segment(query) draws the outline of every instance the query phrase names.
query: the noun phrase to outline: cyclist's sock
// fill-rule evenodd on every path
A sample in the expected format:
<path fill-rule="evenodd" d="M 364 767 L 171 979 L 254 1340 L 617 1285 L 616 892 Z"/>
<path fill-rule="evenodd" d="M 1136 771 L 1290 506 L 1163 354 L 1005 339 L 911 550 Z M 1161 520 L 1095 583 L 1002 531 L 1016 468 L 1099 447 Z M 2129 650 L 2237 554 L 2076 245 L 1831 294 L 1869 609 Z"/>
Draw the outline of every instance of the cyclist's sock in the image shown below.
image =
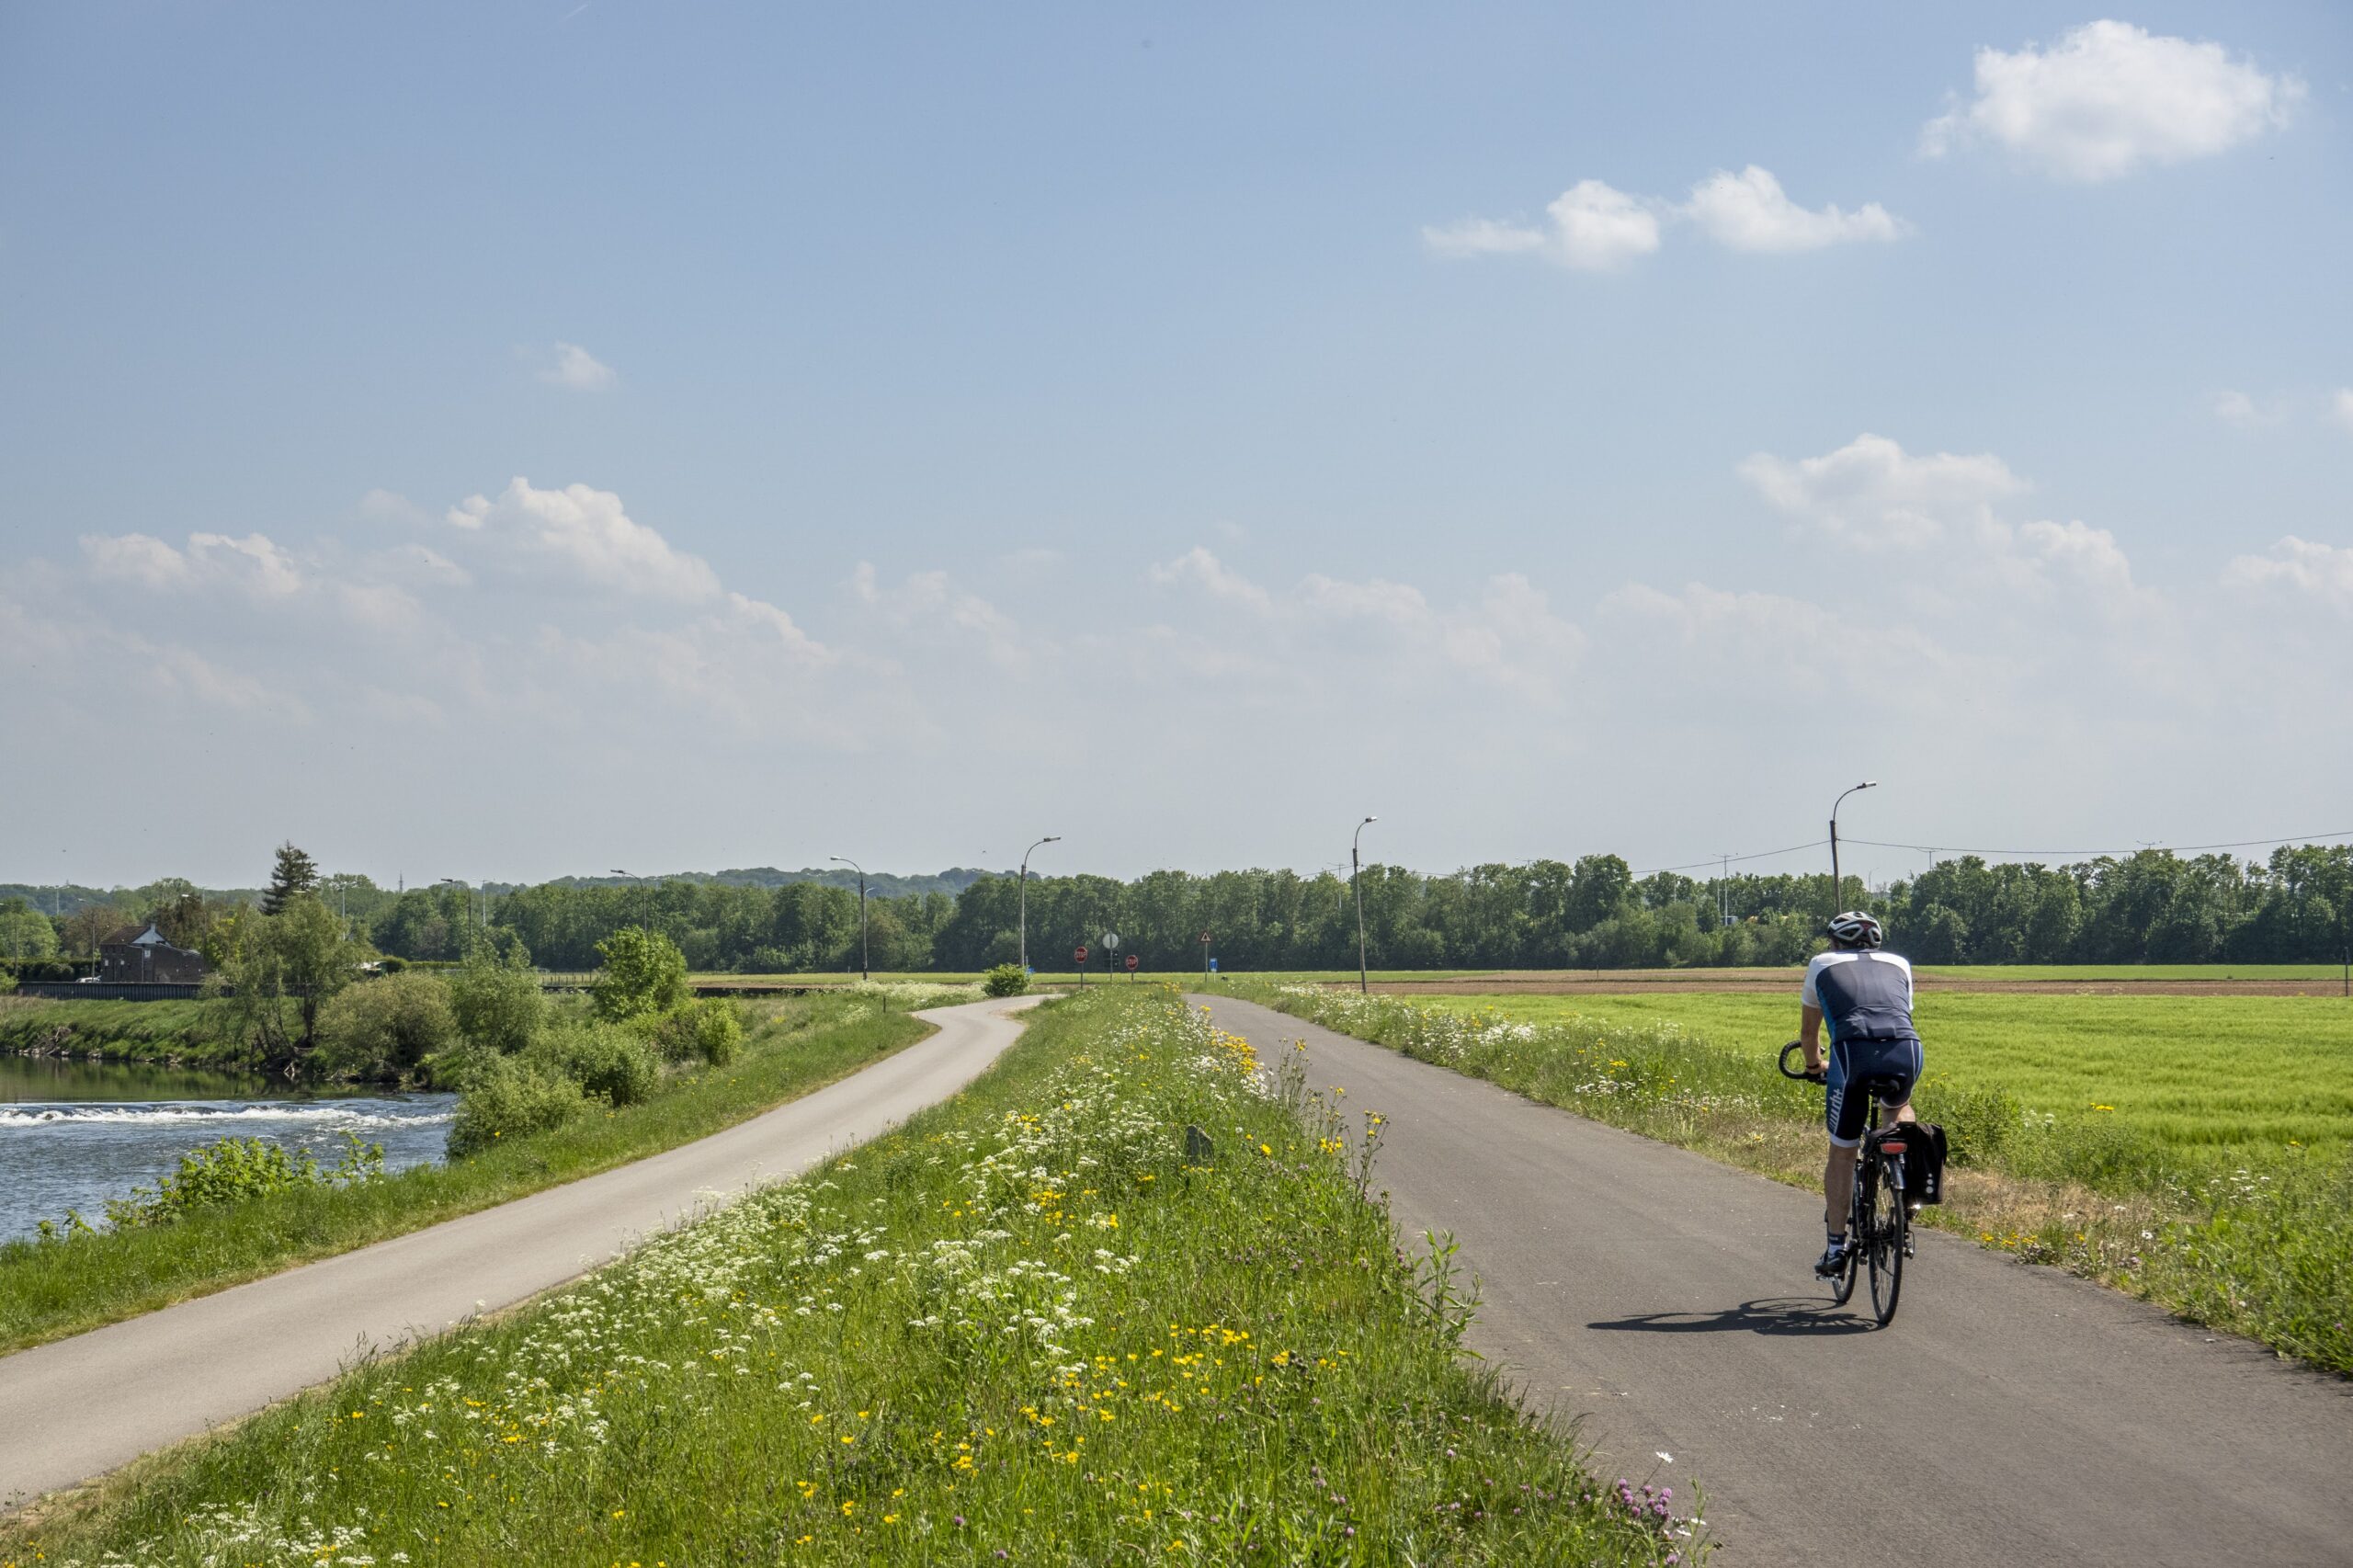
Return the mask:
<path fill-rule="evenodd" d="M 1843 1249 L 1847 1243 L 1847 1233 L 1844 1230 L 1827 1232 L 1827 1244 L 1830 1250 L 1836 1252 Z"/>

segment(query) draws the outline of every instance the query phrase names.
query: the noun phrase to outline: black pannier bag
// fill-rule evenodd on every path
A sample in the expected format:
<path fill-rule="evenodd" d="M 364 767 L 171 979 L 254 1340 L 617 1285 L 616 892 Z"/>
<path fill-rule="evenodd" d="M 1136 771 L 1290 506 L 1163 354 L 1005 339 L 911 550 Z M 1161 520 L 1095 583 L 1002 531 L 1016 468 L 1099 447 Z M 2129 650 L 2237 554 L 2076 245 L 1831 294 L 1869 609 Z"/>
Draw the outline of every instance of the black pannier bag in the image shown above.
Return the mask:
<path fill-rule="evenodd" d="M 1893 1142 L 1903 1144 L 1904 1179 L 1906 1203 L 1922 1205 L 1941 1203 L 1948 1148 L 1946 1133 L 1940 1125 L 1920 1122 L 1901 1124 L 1882 1130 L 1878 1136 L 1882 1144 Z"/>

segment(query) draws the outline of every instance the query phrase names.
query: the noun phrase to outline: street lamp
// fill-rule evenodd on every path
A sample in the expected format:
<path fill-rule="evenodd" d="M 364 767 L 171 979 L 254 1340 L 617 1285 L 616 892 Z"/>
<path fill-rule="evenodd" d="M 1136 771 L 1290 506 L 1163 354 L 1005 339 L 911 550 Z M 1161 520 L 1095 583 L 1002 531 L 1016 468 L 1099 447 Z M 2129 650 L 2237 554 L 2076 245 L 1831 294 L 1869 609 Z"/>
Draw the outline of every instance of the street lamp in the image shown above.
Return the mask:
<path fill-rule="evenodd" d="M 859 881 L 861 943 L 861 980 L 870 978 L 869 971 L 867 923 L 867 891 L 866 877 L 861 866 L 846 857 L 831 856 L 828 859 L 850 865 L 858 871 Z"/>
<path fill-rule="evenodd" d="M 610 869 L 610 874 L 628 879 L 641 887 L 641 916 L 642 926 L 650 931 L 650 906 L 644 894 L 643 880 L 622 869 Z"/>
<path fill-rule="evenodd" d="M 472 885 L 460 879 L 446 877 L 438 880 L 439 884 L 458 887 L 464 891 L 466 897 L 465 915 L 464 918 L 470 924 L 473 918 L 473 901 Z"/>
<path fill-rule="evenodd" d="M 1019 961 L 1025 972 L 1029 970 L 1026 947 L 1026 901 L 1027 862 L 1030 853 L 1042 845 L 1059 841 L 1059 835 L 1048 835 L 1035 842 L 1025 850 L 1020 868 L 1019 939 Z"/>
<path fill-rule="evenodd" d="M 1360 859 L 1359 847 L 1362 827 L 1377 821 L 1377 816 L 1368 815 L 1358 825 L 1352 837 L 1351 862 L 1351 882 L 1355 899 L 1358 939 L 1360 994 L 1369 994 L 1369 979 L 1366 959 L 1366 945 L 1360 881 Z"/>
<path fill-rule="evenodd" d="M 1830 846 L 1833 867 L 1832 892 L 1832 913 L 1834 916 L 1839 912 L 1838 906 L 1842 897 L 1838 858 L 1837 812 L 1839 805 L 1847 796 L 1859 790 L 1876 787 L 1877 780 L 1866 780 L 1845 790 L 1836 799 L 1830 817 Z"/>

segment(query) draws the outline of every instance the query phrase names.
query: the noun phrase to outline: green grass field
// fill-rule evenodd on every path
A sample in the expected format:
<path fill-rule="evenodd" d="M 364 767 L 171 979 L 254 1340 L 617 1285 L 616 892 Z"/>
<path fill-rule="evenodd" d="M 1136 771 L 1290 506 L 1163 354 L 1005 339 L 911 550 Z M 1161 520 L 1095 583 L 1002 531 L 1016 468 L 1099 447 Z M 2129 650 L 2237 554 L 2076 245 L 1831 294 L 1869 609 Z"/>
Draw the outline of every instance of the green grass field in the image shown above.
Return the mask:
<path fill-rule="evenodd" d="M 810 1091 L 923 1037 L 927 1027 L 907 1015 L 848 997 L 815 996 L 757 1004 L 766 1016 L 733 1065 L 676 1078 L 644 1103 L 585 1118 L 447 1165 L 425 1165 L 358 1186 L 305 1188 L 194 1213 L 170 1224 L 45 1243 L 28 1240 L 0 1244 L 0 1355 L 82 1331 L 513 1199 L 702 1137 Z M 120 1004 L 131 1007 L 164 1007 L 172 1004 Z"/>
<path fill-rule="evenodd" d="M 1386 1211 L 1363 1195 L 1361 1156 L 1336 1122 L 1301 1116 L 1297 1074 L 1270 1096 L 1249 1051 L 1161 988 L 1050 1004 L 1005 1058 L 965 1093 L 805 1177 L 751 1197 L 497 1323 L 466 1327 L 132 1471 L 30 1526 L 0 1526 L 0 1563 L 153 1565 L 412 1561 L 421 1564 L 951 1563 L 1676 1564 L 1706 1556 L 1672 1505 L 1601 1483 L 1580 1468 L 1574 1435 L 1533 1422 L 1457 1356 L 1462 1300 L 1396 1251 Z M 1214 1129 L 1214 1151 L 1188 1153 L 1188 1124 Z"/>
<path fill-rule="evenodd" d="M 2295 1146 L 2338 1152 L 2353 1140 L 2353 1007 L 2330 998 L 2261 996 L 2108 997 L 1920 992 L 1915 1015 L 1927 1049 L 1930 1085 L 2008 1092 L 2029 1112 L 2114 1119 L 2175 1148 L 2234 1159 L 2277 1156 Z M 1429 997 L 1428 1005 L 1461 1013 L 1492 1010 L 1510 1018 L 1548 1024 L 1583 1017 L 1607 1025 L 1675 1023 L 1768 1064 L 1799 1027 L 1796 999 L 1745 994 Z"/>

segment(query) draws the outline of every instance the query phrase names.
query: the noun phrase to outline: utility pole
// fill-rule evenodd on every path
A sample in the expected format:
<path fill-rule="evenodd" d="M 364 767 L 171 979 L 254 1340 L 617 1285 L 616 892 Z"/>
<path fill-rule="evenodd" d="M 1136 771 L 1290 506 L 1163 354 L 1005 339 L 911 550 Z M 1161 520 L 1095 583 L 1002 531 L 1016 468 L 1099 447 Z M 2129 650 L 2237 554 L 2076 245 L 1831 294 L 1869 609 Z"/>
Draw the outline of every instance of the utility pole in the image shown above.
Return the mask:
<path fill-rule="evenodd" d="M 1019 876 L 1020 884 L 1019 905 L 1019 962 L 1025 973 L 1029 972 L 1026 945 L 1026 905 L 1027 863 L 1030 854 L 1043 845 L 1059 841 L 1059 835 L 1047 835 L 1035 842 L 1025 851 L 1021 863 Z"/>
<path fill-rule="evenodd" d="M 862 866 L 846 857 L 831 856 L 830 859 L 853 866 L 858 876 L 860 924 L 861 980 L 871 978 L 869 971 L 867 914 L 867 883 Z"/>
<path fill-rule="evenodd" d="M 1720 874 L 1720 927 L 1728 928 L 1732 923 L 1729 913 L 1728 892 L 1728 869 L 1730 855 L 1726 852 L 1721 855 L 1722 868 Z"/>
<path fill-rule="evenodd" d="M 1358 939 L 1360 994 L 1369 994 L 1369 975 L 1367 966 L 1365 932 L 1360 883 L 1360 838 L 1362 827 L 1373 824 L 1378 818 L 1369 814 L 1358 825 L 1352 837 L 1351 862 L 1351 883 L 1354 891 Z"/>

